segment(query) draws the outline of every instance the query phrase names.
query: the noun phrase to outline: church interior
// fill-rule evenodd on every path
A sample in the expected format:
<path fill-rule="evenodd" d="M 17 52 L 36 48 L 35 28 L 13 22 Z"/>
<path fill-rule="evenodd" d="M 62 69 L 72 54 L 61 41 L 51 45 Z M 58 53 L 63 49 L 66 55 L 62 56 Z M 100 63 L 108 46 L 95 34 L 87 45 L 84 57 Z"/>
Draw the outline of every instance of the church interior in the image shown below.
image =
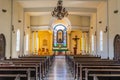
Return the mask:
<path fill-rule="evenodd" d="M 120 22 L 119 24 L 120 18 L 120 0 L 0 0 L 0 80 L 120 80 Z"/>

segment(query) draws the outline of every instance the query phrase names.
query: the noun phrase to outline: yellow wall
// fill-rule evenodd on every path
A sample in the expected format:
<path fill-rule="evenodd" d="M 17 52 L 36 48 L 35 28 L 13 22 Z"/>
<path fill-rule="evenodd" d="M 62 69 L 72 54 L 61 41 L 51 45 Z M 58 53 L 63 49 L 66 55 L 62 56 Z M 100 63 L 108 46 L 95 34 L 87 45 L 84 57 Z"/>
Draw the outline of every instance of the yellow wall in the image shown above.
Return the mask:
<path fill-rule="evenodd" d="M 71 49 L 71 51 L 74 55 L 74 50 L 73 49 L 75 46 L 75 41 L 72 39 L 75 38 L 76 34 L 78 38 L 82 38 L 80 37 L 82 37 L 82 32 L 80 31 L 71 31 L 71 45 L 70 43 Z M 82 53 L 81 52 L 80 50 L 81 46 L 80 41 L 82 40 L 79 39 L 78 41 L 77 48 L 78 46 L 77 53 L 78 54 Z"/>
<path fill-rule="evenodd" d="M 69 15 L 68 18 L 70 21 L 72 26 L 82 26 L 85 27 L 83 26 L 88 27 L 90 26 L 90 17 L 89 16 L 85 16 L 73 15 Z M 52 17 L 50 16 L 52 15 L 43 15 L 41 16 L 31 16 L 31 26 L 38 26 L 45 25 L 49 25 Z"/>
<path fill-rule="evenodd" d="M 52 54 L 52 35 L 51 31 L 38 31 L 37 34 L 36 33 L 36 32 L 31 33 L 34 35 L 34 39 L 35 40 L 31 43 L 29 44 L 34 44 L 32 43 L 35 42 L 34 43 L 35 44 L 30 46 L 34 47 L 34 51 L 31 50 L 33 49 L 29 50 L 35 53 L 34 54 L 44 55 L 48 55 Z M 36 41 L 36 34 L 37 36 L 38 34 L 38 44 Z M 44 52 L 42 52 L 42 48 L 43 48 L 46 50 Z M 47 48 L 49 51 L 49 53 L 46 53 L 46 51 Z M 45 39 L 47 43 L 45 44 L 44 45 L 44 41 Z M 38 49 L 36 52 L 37 47 L 37 43 L 38 45 Z"/>
<path fill-rule="evenodd" d="M 88 51 L 88 40 L 89 42 L 88 38 L 88 34 L 86 34 L 86 33 L 79 30 L 75 30 L 77 31 L 71 31 L 71 35 L 70 33 L 71 36 L 70 41 L 71 39 L 70 47 L 71 45 L 70 49 L 73 55 L 74 53 L 74 49 L 73 49 L 75 46 L 75 41 L 72 39 L 75 38 L 76 34 L 79 39 L 77 43 L 77 54 L 86 54 Z M 82 44 L 83 43 L 85 44 Z"/>

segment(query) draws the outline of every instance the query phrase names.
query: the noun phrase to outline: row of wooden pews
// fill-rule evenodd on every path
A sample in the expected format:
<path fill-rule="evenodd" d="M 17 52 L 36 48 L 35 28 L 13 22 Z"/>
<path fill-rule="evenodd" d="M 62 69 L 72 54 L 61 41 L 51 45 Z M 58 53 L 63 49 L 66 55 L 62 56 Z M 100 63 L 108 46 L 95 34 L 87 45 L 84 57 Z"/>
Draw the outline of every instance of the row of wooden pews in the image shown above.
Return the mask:
<path fill-rule="evenodd" d="M 89 55 L 74 55 L 76 56 L 72 55 L 66 55 L 66 60 L 68 64 L 70 67 L 70 69 L 73 74 L 75 80 L 120 80 L 120 65 L 118 60 L 114 60 L 102 59 L 100 57 L 96 57 Z"/>
<path fill-rule="evenodd" d="M 54 63 L 54 55 L 50 55 L 52 56 L 28 56 L 20 57 L 16 59 L 12 58 L 14 59 L 10 59 L 0 60 L 0 80 L 43 80 L 43 79 L 46 75 L 49 69 L 52 64 L 53 61 Z"/>

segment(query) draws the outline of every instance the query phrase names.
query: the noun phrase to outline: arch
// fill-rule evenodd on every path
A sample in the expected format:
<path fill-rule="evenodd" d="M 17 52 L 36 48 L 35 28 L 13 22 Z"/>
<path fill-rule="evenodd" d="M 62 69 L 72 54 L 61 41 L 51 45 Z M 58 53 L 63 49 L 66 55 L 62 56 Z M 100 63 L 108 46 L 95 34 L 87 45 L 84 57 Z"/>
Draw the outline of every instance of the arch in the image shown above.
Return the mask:
<path fill-rule="evenodd" d="M 64 18 L 61 20 L 59 20 L 55 18 L 51 18 L 50 23 L 50 29 L 53 30 L 55 26 L 61 24 L 65 26 L 66 26 L 67 30 L 70 31 L 71 31 L 71 23 L 69 19 L 65 17 L 66 18 Z"/>
<path fill-rule="evenodd" d="M 66 26 L 65 26 L 62 24 L 57 24 L 53 26 L 53 30 L 57 29 L 59 26 L 59 29 L 62 29 L 67 30 Z"/>
<path fill-rule="evenodd" d="M 5 54 L 6 46 L 6 40 L 4 34 L 0 34 L 0 59 L 5 58 Z"/>
<path fill-rule="evenodd" d="M 117 34 L 114 39 L 114 59 L 119 59 L 120 57 L 120 35 L 118 34 Z"/>
<path fill-rule="evenodd" d="M 61 45 L 63 47 L 67 47 L 67 30 L 66 26 L 65 26 L 62 24 L 57 24 L 53 26 L 53 40 L 54 38 L 53 43 L 54 48 L 55 47 L 59 47 Z"/>

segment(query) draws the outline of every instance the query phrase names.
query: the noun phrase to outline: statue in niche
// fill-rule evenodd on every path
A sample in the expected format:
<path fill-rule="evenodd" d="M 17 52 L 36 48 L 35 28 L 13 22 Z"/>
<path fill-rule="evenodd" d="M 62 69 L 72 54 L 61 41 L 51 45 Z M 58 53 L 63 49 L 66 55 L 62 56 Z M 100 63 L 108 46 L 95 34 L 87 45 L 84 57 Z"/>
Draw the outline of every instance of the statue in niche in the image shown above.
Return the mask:
<path fill-rule="evenodd" d="M 62 43 L 63 41 L 63 31 L 62 30 L 58 30 L 57 33 L 57 41 L 58 43 Z"/>

